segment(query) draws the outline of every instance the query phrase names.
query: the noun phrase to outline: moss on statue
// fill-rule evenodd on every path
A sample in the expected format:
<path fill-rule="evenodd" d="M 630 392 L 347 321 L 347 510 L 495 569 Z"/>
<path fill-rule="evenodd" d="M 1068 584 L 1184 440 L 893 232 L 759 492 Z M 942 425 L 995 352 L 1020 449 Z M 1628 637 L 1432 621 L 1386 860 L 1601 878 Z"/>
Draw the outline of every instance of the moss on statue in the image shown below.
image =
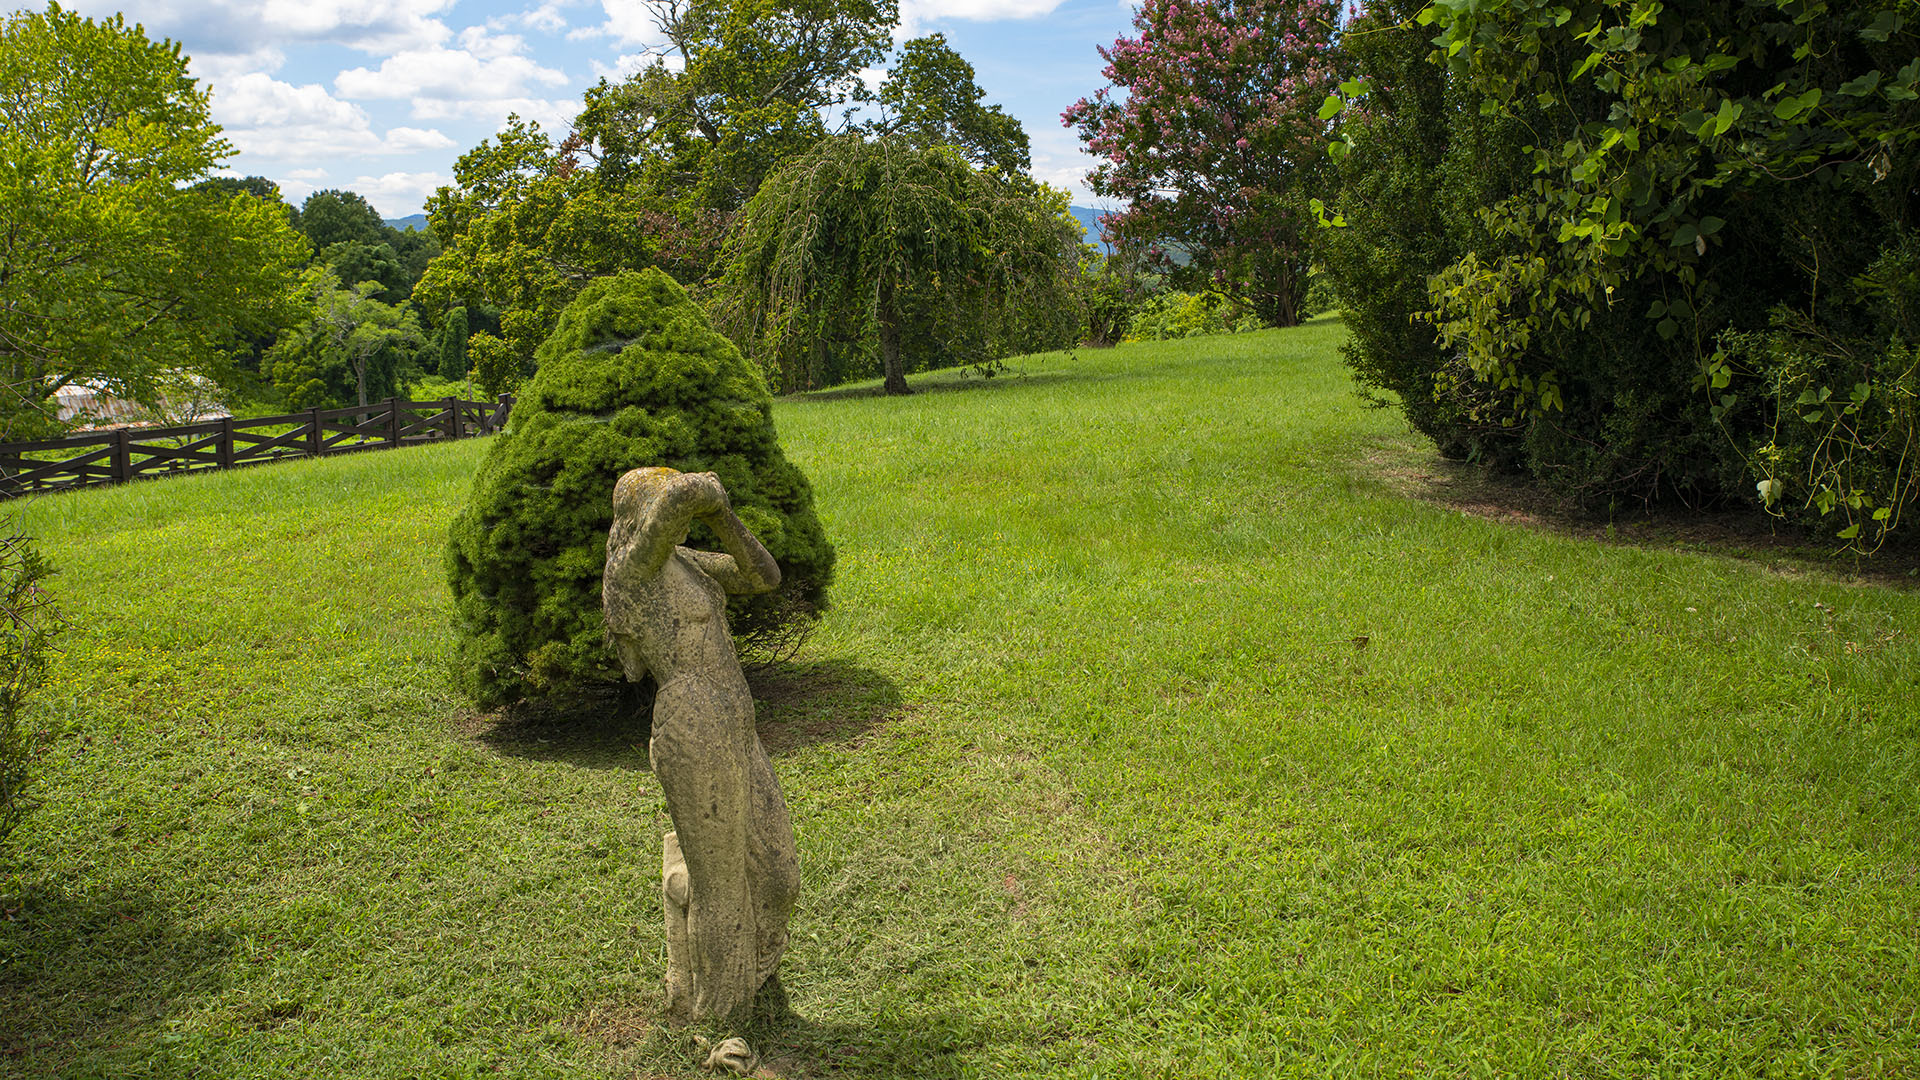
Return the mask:
<path fill-rule="evenodd" d="M 540 365 L 478 471 L 469 502 L 451 525 L 447 557 L 459 642 L 455 680 L 478 705 L 488 707 L 623 678 L 604 636 L 600 590 L 615 482 L 627 470 L 652 465 L 719 475 L 740 517 L 779 562 L 784 580 L 777 592 L 730 600 L 727 618 L 744 654 L 793 637 L 824 610 L 835 557 L 813 510 L 811 488 L 779 448 L 764 380 L 669 276 L 651 268 L 596 281 L 575 298 L 536 355 Z M 719 550 L 714 538 L 696 525 L 688 546 Z"/>

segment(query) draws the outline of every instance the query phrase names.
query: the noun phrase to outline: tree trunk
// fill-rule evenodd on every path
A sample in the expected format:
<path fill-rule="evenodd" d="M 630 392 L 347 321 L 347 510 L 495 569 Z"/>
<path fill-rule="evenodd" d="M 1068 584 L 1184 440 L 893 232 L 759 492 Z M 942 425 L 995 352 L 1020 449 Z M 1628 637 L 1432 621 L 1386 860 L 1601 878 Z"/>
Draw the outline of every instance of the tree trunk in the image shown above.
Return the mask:
<path fill-rule="evenodd" d="M 883 389 L 889 395 L 903 395 L 913 393 L 906 383 L 902 369 L 900 353 L 900 336 L 894 304 L 894 291 L 891 282 L 881 285 L 878 302 L 879 332 L 884 375 Z"/>
<path fill-rule="evenodd" d="M 1251 297 L 1255 314 L 1271 326 L 1284 328 L 1298 325 L 1301 320 L 1301 306 L 1304 299 L 1307 272 L 1305 267 L 1297 267 L 1283 262 L 1269 270 L 1264 290 L 1259 290 Z"/>

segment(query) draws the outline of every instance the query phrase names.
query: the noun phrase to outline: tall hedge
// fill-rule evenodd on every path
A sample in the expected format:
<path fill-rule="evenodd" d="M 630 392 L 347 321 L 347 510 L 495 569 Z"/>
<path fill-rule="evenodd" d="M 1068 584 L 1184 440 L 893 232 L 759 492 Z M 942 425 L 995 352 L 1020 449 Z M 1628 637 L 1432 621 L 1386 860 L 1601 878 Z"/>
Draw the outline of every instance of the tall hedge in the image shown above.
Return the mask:
<path fill-rule="evenodd" d="M 1359 77 L 1345 84 L 1336 145 L 1343 184 L 1322 250 L 1356 329 L 1350 357 L 1363 382 L 1396 393 L 1409 418 L 1444 450 L 1527 470 L 1552 487 L 1600 507 L 1624 500 L 1745 501 L 1871 550 L 1920 504 L 1920 30 L 1911 0 L 1667 0 L 1662 5 L 1613 0 L 1567 7 L 1502 0 L 1381 0 L 1352 22 L 1344 39 Z"/>
<path fill-rule="evenodd" d="M 627 469 L 655 465 L 719 474 L 739 515 L 780 563 L 784 582 L 774 593 L 730 600 L 729 625 L 744 648 L 790 635 L 824 611 L 835 556 L 814 513 L 809 483 L 780 450 L 772 421 L 770 395 L 761 377 L 670 277 L 651 267 L 591 283 L 561 314 L 555 331 L 537 350 L 539 365 L 477 473 L 470 501 L 451 525 L 447 559 L 459 638 L 456 679 L 477 704 L 488 707 L 623 677 L 604 639 L 600 589 L 614 484 Z M 689 544 L 717 550 L 715 539 L 696 525 Z"/>

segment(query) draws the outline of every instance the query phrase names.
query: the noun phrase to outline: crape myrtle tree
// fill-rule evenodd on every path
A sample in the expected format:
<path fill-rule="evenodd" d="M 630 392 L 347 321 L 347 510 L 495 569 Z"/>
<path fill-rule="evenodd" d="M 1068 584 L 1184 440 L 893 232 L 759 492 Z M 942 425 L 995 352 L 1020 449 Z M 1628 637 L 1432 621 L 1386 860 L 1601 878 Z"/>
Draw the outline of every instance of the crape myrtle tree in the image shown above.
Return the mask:
<path fill-rule="evenodd" d="M 1071 344 L 1078 332 L 1079 227 L 1068 211 L 1065 194 L 1027 180 L 977 170 L 952 146 L 917 147 L 898 135 L 869 140 L 856 134 L 831 138 L 769 179 L 743 213 L 728 251 L 728 270 L 717 292 L 721 323 L 786 390 L 823 385 L 878 367 L 888 393 L 907 393 L 905 344 L 940 350 L 940 361 L 988 363 L 1017 350 L 1039 350 Z"/>
<path fill-rule="evenodd" d="M 1313 219 L 1308 204 L 1327 181 L 1326 125 L 1318 110 L 1340 78 L 1336 0 L 1144 0 L 1133 19 L 1139 33 L 1100 50 L 1111 85 L 1074 104 L 1062 116 L 1093 155 L 1105 159 L 1087 178 L 1093 193 L 1128 204 L 1107 223 L 1116 241 L 1152 249 L 1161 267 L 1179 278 L 1207 277 L 1235 293 L 1267 323 L 1285 327 L 1300 321 L 1307 284 Z"/>
<path fill-rule="evenodd" d="M 230 383 L 235 355 L 248 351 L 249 338 L 270 335 L 288 319 L 292 277 L 309 250 L 278 203 L 244 191 L 199 184 L 233 152 L 209 118 L 207 93 L 187 74 L 187 61 L 175 43 L 152 40 L 118 16 L 96 23 L 51 4 L 45 12 L 16 11 L 0 20 L 0 387 L 0 437 L 20 439 L 55 429 L 53 395 L 76 380 L 101 384 L 118 396 L 153 406 L 162 382 L 180 371 Z"/>
<path fill-rule="evenodd" d="M 1587 501 L 1680 496 L 1698 502 L 1739 497 L 1810 523 L 1824 520 L 1848 544 L 1870 549 L 1895 529 L 1920 492 L 1914 467 L 1920 447 L 1920 198 L 1920 14 L 1900 0 L 1745 0 L 1738 2 L 1615 0 L 1565 7 L 1479 0 L 1390 8 L 1371 30 L 1411 42 L 1364 61 L 1339 138 L 1361 186 L 1406 165 L 1378 118 L 1410 108 L 1409 86 L 1436 86 L 1446 140 L 1477 155 L 1492 185 L 1442 184 L 1449 198 L 1339 218 L 1363 231 L 1395 214 L 1470 215 L 1476 225 L 1428 248 L 1428 294 L 1394 317 L 1422 319 L 1434 334 L 1430 348 L 1412 340 L 1386 364 L 1370 345 L 1360 356 L 1408 401 L 1440 401 L 1428 422 Z M 1442 79 L 1405 73 L 1405 49 L 1423 49 Z M 1444 162 L 1458 151 L 1430 146 L 1423 153 Z"/>
<path fill-rule="evenodd" d="M 824 608 L 835 556 L 815 515 L 808 481 L 781 453 L 773 425 L 770 394 L 759 374 L 712 325 L 679 285 L 656 267 L 597 280 L 580 292 L 540 350 L 538 371 L 522 390 L 507 431 L 497 436 L 475 477 L 471 497 L 450 528 L 447 560 L 459 642 L 457 681 L 483 707 L 622 681 L 620 668 L 605 639 L 600 591 L 615 482 L 628 469 L 658 465 L 719 474 L 737 512 L 780 564 L 783 584 L 773 593 L 729 599 L 728 623 L 745 654 L 765 654 L 793 641 Z M 697 525 L 687 543 L 719 551 L 716 539 Z"/>

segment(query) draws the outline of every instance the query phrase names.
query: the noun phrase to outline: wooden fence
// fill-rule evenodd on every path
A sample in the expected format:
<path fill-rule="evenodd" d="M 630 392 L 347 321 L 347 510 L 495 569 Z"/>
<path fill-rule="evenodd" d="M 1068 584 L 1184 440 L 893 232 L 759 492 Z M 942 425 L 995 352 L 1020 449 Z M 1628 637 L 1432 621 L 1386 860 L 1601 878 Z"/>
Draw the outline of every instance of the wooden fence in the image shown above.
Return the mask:
<path fill-rule="evenodd" d="M 239 420 L 229 418 L 175 427 L 113 430 L 35 442 L 0 444 L 0 498 L 211 469 L 231 468 L 294 457 L 308 457 L 436 442 L 496 432 L 505 426 L 513 401 L 511 394 L 492 402 L 446 399 L 426 402 L 392 399 L 366 405 Z"/>

